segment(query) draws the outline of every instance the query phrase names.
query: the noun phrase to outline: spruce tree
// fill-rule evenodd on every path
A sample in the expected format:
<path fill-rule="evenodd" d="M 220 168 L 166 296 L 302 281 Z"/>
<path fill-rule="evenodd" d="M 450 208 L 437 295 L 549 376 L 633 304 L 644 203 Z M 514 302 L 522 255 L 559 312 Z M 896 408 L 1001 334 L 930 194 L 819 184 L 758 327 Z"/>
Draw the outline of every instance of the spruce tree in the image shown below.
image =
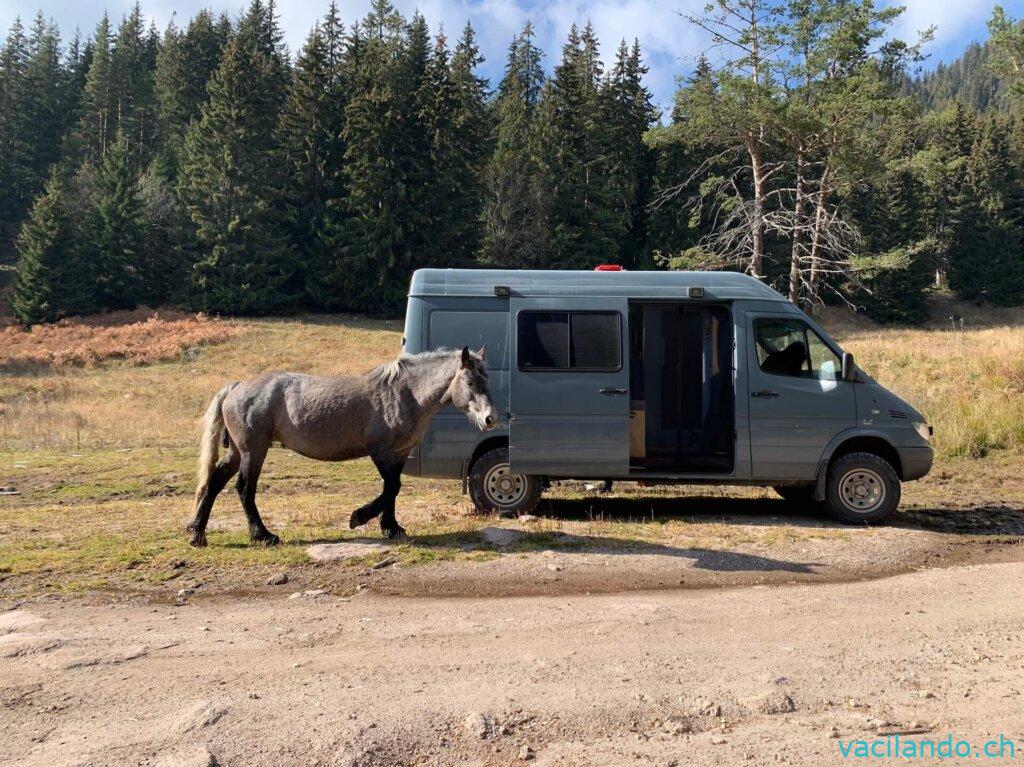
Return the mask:
<path fill-rule="evenodd" d="M 18 261 L 11 307 L 19 323 L 28 324 L 53 321 L 65 316 L 87 312 L 95 309 L 92 261 L 82 257 L 81 241 L 75 229 L 75 216 L 70 208 L 65 180 L 55 172 L 50 176 L 43 194 L 38 197 L 18 239 Z"/>
<path fill-rule="evenodd" d="M 180 152 L 181 143 L 190 118 L 185 96 L 185 92 L 189 85 L 186 59 L 182 43 L 182 36 L 172 18 L 165 31 L 157 56 L 154 78 L 154 92 L 156 104 L 156 115 L 157 137 L 161 153 L 177 159 Z"/>
<path fill-rule="evenodd" d="M 182 55 L 186 70 L 186 74 L 182 97 L 185 125 L 200 117 L 202 108 L 208 97 L 207 93 L 208 83 L 219 65 L 222 54 L 232 32 L 230 21 L 225 15 L 216 20 L 208 10 L 202 10 L 194 16 L 181 36 Z"/>
<path fill-rule="evenodd" d="M 117 31 L 110 60 L 110 71 L 113 110 L 116 120 L 115 131 L 124 134 L 131 158 L 137 168 L 143 167 L 151 157 L 156 126 L 153 69 L 155 65 L 155 51 L 147 41 L 142 19 L 141 7 L 137 1 L 128 16 L 123 19 Z"/>
<path fill-rule="evenodd" d="M 949 281 L 951 289 L 963 298 L 1003 305 L 1024 304 L 1024 194 L 1021 190 L 1022 180 L 1011 156 L 1007 126 L 999 117 L 992 116 L 987 119 L 967 161 L 965 192 L 965 201 L 950 252 Z"/>
<path fill-rule="evenodd" d="M 92 61 L 92 46 L 90 41 L 83 41 L 80 31 L 77 27 L 65 53 L 63 92 L 62 135 L 65 141 L 61 152 L 69 152 L 69 142 L 73 137 L 68 133 L 81 119 L 82 100 L 87 76 Z"/>
<path fill-rule="evenodd" d="M 545 217 L 547 202 L 537 150 L 536 116 L 544 78 L 541 62 L 542 52 L 535 46 L 532 26 L 528 23 L 510 45 L 505 72 L 498 88 L 494 109 L 493 153 L 485 167 L 480 260 L 485 264 L 507 268 L 537 268 L 543 264 L 548 255 L 548 236 Z"/>
<path fill-rule="evenodd" d="M 648 239 L 656 263 L 665 263 L 673 268 L 691 268 L 690 260 L 702 238 L 712 230 L 714 223 L 713 212 L 708 205 L 677 204 L 676 200 L 698 200 L 701 180 L 694 175 L 702 163 L 723 149 L 720 145 L 709 145 L 694 141 L 687 127 L 693 103 L 704 105 L 714 98 L 717 87 L 710 62 L 702 54 L 693 72 L 675 93 L 668 125 L 653 127 L 644 139 L 653 156 L 655 166 L 653 186 L 659 192 L 654 195 L 650 208 Z M 709 163 L 709 177 L 724 177 L 729 170 L 725 162 Z"/>
<path fill-rule="evenodd" d="M 281 79 L 284 63 L 279 57 L 277 22 L 260 0 L 254 0 L 225 50 L 223 59 L 209 86 L 209 100 L 203 107 L 201 120 L 193 123 L 186 136 L 179 191 L 196 230 L 197 259 L 192 272 L 193 303 L 202 309 L 246 313 L 266 313 L 293 306 L 296 297 L 283 290 L 292 273 L 291 257 L 280 221 L 280 161 L 275 139 L 279 107 L 284 96 Z"/>
<path fill-rule="evenodd" d="M 165 31 L 156 59 L 154 82 L 159 151 L 165 154 L 174 179 L 176 175 L 185 134 L 191 123 L 200 117 L 202 108 L 207 99 L 207 85 L 218 64 L 226 39 L 210 12 L 203 9 L 192 19 L 184 33 L 172 22 Z"/>
<path fill-rule="evenodd" d="M 418 242 L 414 244 L 414 267 L 445 263 L 453 266 L 459 264 L 460 258 L 458 235 L 450 217 L 454 210 L 449 206 L 459 194 L 460 175 L 456 155 L 462 148 L 453 143 L 453 121 L 456 104 L 456 91 L 451 75 L 451 57 L 443 31 L 436 39 L 418 95 L 417 112 L 412 119 L 421 126 L 422 141 L 426 144 L 426 153 L 419 163 L 422 180 L 417 186 L 415 203 L 419 209 Z"/>
<path fill-rule="evenodd" d="M 31 201 L 33 174 L 31 126 L 27 119 L 28 86 L 26 76 L 29 59 L 29 46 L 20 19 L 15 19 L 0 53 L 0 263 L 12 262 L 11 250 L 22 218 Z"/>
<path fill-rule="evenodd" d="M 643 84 L 643 77 L 647 70 L 642 62 L 638 40 L 629 48 L 623 39 L 619 47 L 615 62 L 602 86 L 600 95 L 599 130 L 604 145 L 601 149 L 607 159 L 608 187 L 611 194 L 609 215 L 617 219 L 614 227 L 622 232 L 617 245 L 621 262 L 629 268 L 641 268 L 651 263 L 646 251 L 648 240 L 648 210 L 651 200 L 654 169 L 654 152 L 644 143 L 644 136 L 658 116 L 650 93 Z"/>
<path fill-rule="evenodd" d="M 139 197 L 143 222 L 142 232 L 144 241 L 140 257 L 137 261 L 140 277 L 140 301 L 152 307 L 168 303 L 182 303 L 188 300 L 187 288 L 192 255 L 193 237 L 192 226 L 176 194 L 176 169 L 166 153 L 158 153 L 139 181 Z"/>
<path fill-rule="evenodd" d="M 564 46 L 562 60 L 544 88 L 539 109 L 540 157 L 550 201 L 547 213 L 551 241 L 549 263 L 553 268 L 576 269 L 593 268 L 596 264 L 620 261 L 619 244 L 627 230 L 625 217 L 615 214 L 612 187 L 609 180 L 611 137 L 606 130 L 611 127 L 600 119 L 599 86 L 602 70 L 593 31 L 589 23 L 581 35 L 574 25 Z"/>
<path fill-rule="evenodd" d="M 438 170 L 433 150 L 435 146 L 432 130 L 445 129 L 433 121 L 431 103 L 435 96 L 433 86 L 437 85 L 450 94 L 450 60 L 446 48 L 439 78 L 431 58 L 430 33 L 425 19 L 419 12 L 415 12 L 407 27 L 400 57 L 395 90 L 400 105 L 401 119 L 399 125 L 400 136 L 395 159 L 401 175 L 405 193 L 397 211 L 396 226 L 401 233 L 402 248 L 405 253 L 403 271 L 397 274 L 397 287 L 403 292 L 408 283 L 408 276 L 414 269 L 435 264 L 434 250 L 443 225 L 436 218 L 432 187 L 437 181 Z M 441 118 L 446 125 L 450 119 L 450 113 Z"/>
<path fill-rule="evenodd" d="M 375 0 L 361 26 L 364 36 L 353 80 L 353 95 L 346 108 L 343 138 L 345 144 L 344 179 L 347 189 L 344 220 L 334 239 L 339 257 L 330 285 L 351 309 L 388 313 L 397 311 L 402 306 L 413 255 L 411 223 L 418 213 L 410 202 L 409 178 L 418 170 L 408 165 L 411 111 L 415 101 L 415 74 L 422 64 L 418 52 L 409 50 L 406 23 L 388 0 Z"/>
<path fill-rule="evenodd" d="M 29 39 L 29 58 L 25 71 L 26 100 L 25 105 L 27 124 L 31 126 L 32 168 L 32 182 L 31 191 L 33 195 L 42 189 L 51 167 L 60 157 L 61 143 L 65 109 L 64 72 L 61 60 L 62 55 L 59 31 L 54 23 L 46 21 L 40 12 L 36 17 Z"/>
<path fill-rule="evenodd" d="M 92 43 L 92 54 L 82 97 L 82 113 L 77 135 L 81 151 L 86 159 L 95 163 L 103 157 L 115 134 L 116 122 L 111 66 L 110 29 L 108 16 L 104 13 L 97 27 Z"/>
<path fill-rule="evenodd" d="M 142 273 L 141 265 L 145 245 L 141 201 L 139 195 L 138 178 L 130 143 L 125 135 L 119 132 L 98 167 L 86 170 L 84 181 L 88 184 L 91 201 L 91 207 L 85 221 L 86 231 L 85 235 L 95 259 L 95 296 L 99 307 L 107 309 L 124 309 L 134 307 L 149 283 L 166 278 L 162 275 L 147 275 Z"/>
<path fill-rule="evenodd" d="M 901 163 L 887 171 L 879 183 L 861 191 L 855 200 L 856 212 L 864 238 L 864 249 L 880 267 L 863 276 L 863 289 L 854 298 L 868 315 L 882 322 L 921 322 L 929 317 L 926 292 L 933 281 L 937 240 L 933 230 L 928 229 L 923 217 L 924 199 L 923 185 L 906 164 Z"/>
<path fill-rule="evenodd" d="M 488 124 L 485 105 L 486 83 L 476 76 L 475 70 L 480 60 L 472 29 L 467 25 L 453 55 L 443 33 L 437 37 L 419 94 L 419 113 L 415 118 L 426 135 L 427 150 L 421 167 L 426 169 L 426 180 L 419 195 L 422 224 L 419 228 L 421 243 L 415 246 L 416 265 L 471 266 L 480 244 L 479 218 L 481 210 L 480 176 L 487 146 Z"/>
<path fill-rule="evenodd" d="M 449 169 L 453 190 L 448 202 L 448 215 L 449 229 L 455 242 L 452 253 L 453 264 L 468 265 L 473 262 L 482 244 L 483 181 L 482 176 L 487 161 L 492 151 L 491 141 L 492 123 L 488 109 L 489 85 L 487 79 L 477 76 L 477 70 L 484 60 L 479 51 L 472 26 L 467 23 L 456 45 L 452 59 L 451 74 L 455 101 L 451 124 L 452 134 L 448 151 Z"/>
<path fill-rule="evenodd" d="M 336 7 L 332 4 L 323 26 L 316 26 L 309 36 L 295 64 L 291 87 L 281 116 L 280 137 L 287 176 L 285 200 L 287 224 L 291 243 L 295 247 L 297 264 L 295 279 L 302 292 L 304 303 L 317 308 L 331 308 L 339 304 L 326 282 L 332 269 L 333 255 L 328 233 L 328 205 L 333 201 L 340 201 L 343 196 L 340 172 L 344 153 L 341 137 L 347 94 L 341 84 L 341 39 Z"/>

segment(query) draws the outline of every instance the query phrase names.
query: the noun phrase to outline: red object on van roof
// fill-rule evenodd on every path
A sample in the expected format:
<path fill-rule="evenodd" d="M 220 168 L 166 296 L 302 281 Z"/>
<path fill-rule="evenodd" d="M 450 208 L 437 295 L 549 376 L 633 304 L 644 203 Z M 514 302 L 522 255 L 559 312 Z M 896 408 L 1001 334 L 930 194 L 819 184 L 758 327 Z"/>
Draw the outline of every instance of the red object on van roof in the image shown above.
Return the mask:
<path fill-rule="evenodd" d="M 626 271 L 621 265 L 613 264 L 602 264 L 595 267 L 594 271 L 605 272 Z"/>

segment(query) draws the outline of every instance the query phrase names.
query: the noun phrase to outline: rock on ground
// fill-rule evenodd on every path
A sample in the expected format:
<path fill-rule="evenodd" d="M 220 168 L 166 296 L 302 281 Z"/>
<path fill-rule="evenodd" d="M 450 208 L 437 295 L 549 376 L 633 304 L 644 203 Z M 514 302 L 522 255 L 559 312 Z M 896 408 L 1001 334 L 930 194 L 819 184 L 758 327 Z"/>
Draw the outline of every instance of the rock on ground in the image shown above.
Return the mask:
<path fill-rule="evenodd" d="M 156 762 L 156 767 L 217 767 L 217 760 L 206 747 L 198 747 L 193 749 L 187 750 L 181 752 L 161 755 Z"/>
<path fill-rule="evenodd" d="M 183 713 L 175 723 L 173 728 L 176 733 L 182 734 L 200 730 L 216 723 L 227 713 L 227 708 L 208 701 L 200 701 Z"/>
<path fill-rule="evenodd" d="M 16 658 L 24 656 L 48 652 L 60 646 L 61 640 L 56 637 L 44 635 L 12 633 L 0 637 L 0 658 Z"/>
<path fill-rule="evenodd" d="M 487 527 L 480 530 L 481 534 L 488 543 L 494 546 L 503 547 L 511 545 L 519 541 L 524 535 L 522 532 L 503 528 L 491 527 Z"/>
<path fill-rule="evenodd" d="M 776 714 L 789 713 L 795 711 L 795 706 L 791 697 L 782 691 L 775 690 L 765 694 L 753 697 L 744 701 L 745 706 L 750 710 L 754 712 L 771 715 Z"/>
<path fill-rule="evenodd" d="M 465 719 L 463 723 L 467 731 L 480 738 L 484 738 L 488 735 L 490 728 L 490 724 L 486 716 L 479 712 L 471 712 Z"/>
<path fill-rule="evenodd" d="M 315 544 L 308 547 L 306 551 L 311 559 L 324 562 L 333 561 L 341 561 L 360 558 L 368 555 L 390 551 L 390 546 L 380 541 L 368 540 L 356 540 L 336 543 Z"/>
<path fill-rule="evenodd" d="M 28 628 L 43 622 L 40 617 L 26 610 L 16 609 L 0 614 L 0 634 L 4 634 Z"/>

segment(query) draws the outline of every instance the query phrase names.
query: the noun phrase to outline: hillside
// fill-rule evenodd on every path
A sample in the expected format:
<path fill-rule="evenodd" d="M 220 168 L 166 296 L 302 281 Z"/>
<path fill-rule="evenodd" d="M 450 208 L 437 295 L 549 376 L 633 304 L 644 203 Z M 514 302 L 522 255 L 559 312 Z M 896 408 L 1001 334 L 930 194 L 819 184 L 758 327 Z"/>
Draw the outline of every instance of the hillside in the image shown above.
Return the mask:
<path fill-rule="evenodd" d="M 948 63 L 940 63 L 932 70 L 921 75 L 906 79 L 904 88 L 905 92 L 917 95 L 927 110 L 938 111 L 946 108 L 959 101 L 977 112 L 984 112 L 990 109 L 1008 110 L 1012 107 L 1006 85 L 989 70 L 990 52 L 988 43 L 972 42 L 960 57 Z"/>

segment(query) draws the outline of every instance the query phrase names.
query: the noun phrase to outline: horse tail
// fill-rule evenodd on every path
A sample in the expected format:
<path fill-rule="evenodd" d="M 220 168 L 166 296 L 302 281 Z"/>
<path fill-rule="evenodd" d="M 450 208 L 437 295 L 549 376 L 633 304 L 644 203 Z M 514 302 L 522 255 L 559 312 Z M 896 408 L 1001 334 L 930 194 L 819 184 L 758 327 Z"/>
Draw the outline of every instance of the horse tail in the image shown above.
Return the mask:
<path fill-rule="evenodd" d="M 200 452 L 197 470 L 197 489 L 196 493 L 197 503 L 206 490 L 210 478 L 217 465 L 219 454 L 219 443 L 223 440 L 227 447 L 227 436 L 222 413 L 222 405 L 224 400 L 236 383 L 230 383 L 221 388 L 211 402 L 203 418 L 203 431 L 200 443 Z"/>

